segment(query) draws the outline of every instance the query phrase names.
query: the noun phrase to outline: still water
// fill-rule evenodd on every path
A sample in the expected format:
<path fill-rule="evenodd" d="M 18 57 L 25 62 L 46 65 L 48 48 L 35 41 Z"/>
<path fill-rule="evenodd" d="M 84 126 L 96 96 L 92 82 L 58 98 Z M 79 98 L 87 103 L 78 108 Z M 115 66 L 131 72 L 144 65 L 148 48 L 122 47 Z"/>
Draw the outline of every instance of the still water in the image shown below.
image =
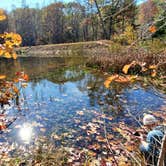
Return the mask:
<path fill-rule="evenodd" d="M 9 151 L 10 155 L 14 155 L 20 146 L 25 151 L 36 145 L 36 141 L 44 139 L 54 143 L 56 147 L 61 146 L 83 148 L 90 148 L 91 145 L 97 142 L 96 137 L 100 135 L 104 137 L 104 128 L 106 128 L 108 134 L 113 134 L 112 125 L 120 122 L 124 122 L 128 125 L 137 126 L 139 125 L 134 118 L 141 119 L 144 112 L 159 111 L 161 106 L 164 105 L 164 99 L 162 94 L 154 87 L 138 82 L 131 84 L 111 84 L 110 89 L 106 89 L 103 84 L 105 78 L 104 74 L 91 69 L 86 68 L 85 59 L 76 57 L 74 58 L 21 58 L 15 61 L 9 60 L 0 60 L 0 74 L 6 74 L 10 80 L 12 79 L 17 71 L 23 71 L 29 75 L 30 79 L 26 88 L 22 89 L 19 97 L 20 104 L 19 109 L 13 101 L 11 105 L 4 108 L 6 110 L 0 110 L 5 112 L 6 121 L 9 123 L 8 128 L 0 133 L 0 144 L 1 148 L 0 153 L 4 151 Z M 100 142 L 101 148 L 97 148 L 97 154 L 102 154 L 104 147 L 104 143 Z M 17 154 L 22 152 L 20 150 Z"/>

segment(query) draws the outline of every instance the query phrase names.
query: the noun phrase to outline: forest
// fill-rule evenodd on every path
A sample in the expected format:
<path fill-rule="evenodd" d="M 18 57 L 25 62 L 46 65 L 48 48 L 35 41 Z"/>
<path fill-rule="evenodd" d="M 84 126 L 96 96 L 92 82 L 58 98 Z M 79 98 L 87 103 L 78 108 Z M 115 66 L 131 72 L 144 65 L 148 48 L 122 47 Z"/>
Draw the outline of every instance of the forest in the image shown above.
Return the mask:
<path fill-rule="evenodd" d="M 30 8 L 23 4 L 23 8 L 16 8 L 10 12 L 6 12 L 7 19 L 0 23 L 0 33 L 5 32 L 15 32 L 21 35 L 23 39 L 22 44 L 24 46 L 31 46 L 38 45 L 74 42 L 87 41 L 99 40 L 104 39 L 110 39 L 121 40 L 125 45 L 126 41 L 124 32 L 129 33 L 129 35 L 133 41 L 137 38 L 145 39 L 151 37 L 151 35 L 149 36 L 148 30 L 151 25 L 156 26 L 157 32 L 153 33 L 153 37 L 158 37 L 165 40 L 166 30 L 165 26 L 166 18 L 166 13 L 165 8 L 166 8 L 164 0 L 150 0 L 143 2 L 145 3 L 138 4 L 138 1 L 133 0 L 99 1 L 95 0 L 94 1 L 72 2 L 67 3 L 59 2 L 53 3 L 48 6 L 41 8 L 42 9 Z M 154 30 L 152 27 L 152 33 Z"/>

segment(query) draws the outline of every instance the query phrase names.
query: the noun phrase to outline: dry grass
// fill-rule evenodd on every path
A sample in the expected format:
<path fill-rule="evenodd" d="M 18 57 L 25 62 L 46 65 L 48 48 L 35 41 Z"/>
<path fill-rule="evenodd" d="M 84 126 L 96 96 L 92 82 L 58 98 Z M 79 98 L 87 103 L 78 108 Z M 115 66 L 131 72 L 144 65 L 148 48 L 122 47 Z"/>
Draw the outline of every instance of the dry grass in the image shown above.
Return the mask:
<path fill-rule="evenodd" d="M 144 63 L 145 62 L 147 66 L 157 64 L 159 64 L 159 69 L 162 70 L 165 68 L 166 68 L 166 47 L 161 47 L 161 50 L 157 49 L 157 51 L 154 51 L 154 47 L 152 50 L 143 48 L 144 47 L 132 46 L 133 47 L 127 46 L 117 46 L 117 48 L 115 48 L 115 44 L 114 46 L 110 46 L 110 55 L 100 56 L 96 56 L 90 57 L 88 63 L 87 61 L 87 66 L 90 67 L 94 67 L 100 70 L 105 71 L 112 73 L 117 72 L 115 73 L 120 73 L 122 70 L 123 66 L 132 62 L 132 61 L 136 61 Z"/>

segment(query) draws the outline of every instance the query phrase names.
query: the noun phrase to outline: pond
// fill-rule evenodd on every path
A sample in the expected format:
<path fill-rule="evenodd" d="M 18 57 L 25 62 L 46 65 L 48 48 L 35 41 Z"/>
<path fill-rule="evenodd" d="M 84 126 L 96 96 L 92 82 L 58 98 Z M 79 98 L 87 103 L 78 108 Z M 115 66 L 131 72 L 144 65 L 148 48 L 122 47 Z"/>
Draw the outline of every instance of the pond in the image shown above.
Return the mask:
<path fill-rule="evenodd" d="M 6 74 L 10 80 L 17 71 L 23 71 L 30 76 L 30 80 L 27 87 L 21 90 L 19 101 L 20 101 L 19 109 L 14 102 L 0 110 L 5 112 L 6 121 L 9 123 L 8 128 L 0 133 L 0 153 L 7 153 L 11 156 L 20 155 L 26 156 L 37 144 L 38 139 L 42 142 L 46 140 L 52 143 L 57 147 L 65 147 L 81 149 L 91 149 L 97 156 L 108 155 L 108 150 L 106 146 L 105 135 L 106 133 L 108 137 L 108 140 L 117 139 L 112 128 L 115 125 L 122 122 L 132 126 L 138 126 L 139 124 L 135 119 L 141 119 L 144 112 L 159 111 L 165 103 L 164 98 L 164 94 L 160 93 L 155 87 L 140 82 L 136 82 L 132 84 L 112 84 L 109 89 L 105 88 L 103 83 L 105 79 L 105 77 L 103 73 L 87 68 L 85 62 L 86 62 L 84 58 L 77 57 L 73 58 L 20 58 L 16 61 L 8 60 L 0 60 L 0 74 Z"/>

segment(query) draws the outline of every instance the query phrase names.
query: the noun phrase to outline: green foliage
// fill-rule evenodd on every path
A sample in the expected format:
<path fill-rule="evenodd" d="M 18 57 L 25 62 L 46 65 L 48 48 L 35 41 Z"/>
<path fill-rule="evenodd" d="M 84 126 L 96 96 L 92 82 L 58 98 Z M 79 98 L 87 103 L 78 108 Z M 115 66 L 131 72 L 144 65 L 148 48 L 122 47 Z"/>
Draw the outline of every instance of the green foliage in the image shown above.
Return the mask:
<path fill-rule="evenodd" d="M 125 29 L 124 33 L 123 33 L 119 35 L 114 35 L 113 40 L 114 41 L 119 43 L 123 45 L 132 44 L 137 38 L 137 34 L 133 27 L 134 26 L 128 25 L 127 25 Z"/>
<path fill-rule="evenodd" d="M 145 48 L 143 49 L 147 49 L 145 50 L 152 53 L 156 53 L 161 52 L 165 50 L 166 44 L 160 39 L 156 39 L 158 38 L 154 39 L 143 41 L 140 42 L 140 47 Z"/>

